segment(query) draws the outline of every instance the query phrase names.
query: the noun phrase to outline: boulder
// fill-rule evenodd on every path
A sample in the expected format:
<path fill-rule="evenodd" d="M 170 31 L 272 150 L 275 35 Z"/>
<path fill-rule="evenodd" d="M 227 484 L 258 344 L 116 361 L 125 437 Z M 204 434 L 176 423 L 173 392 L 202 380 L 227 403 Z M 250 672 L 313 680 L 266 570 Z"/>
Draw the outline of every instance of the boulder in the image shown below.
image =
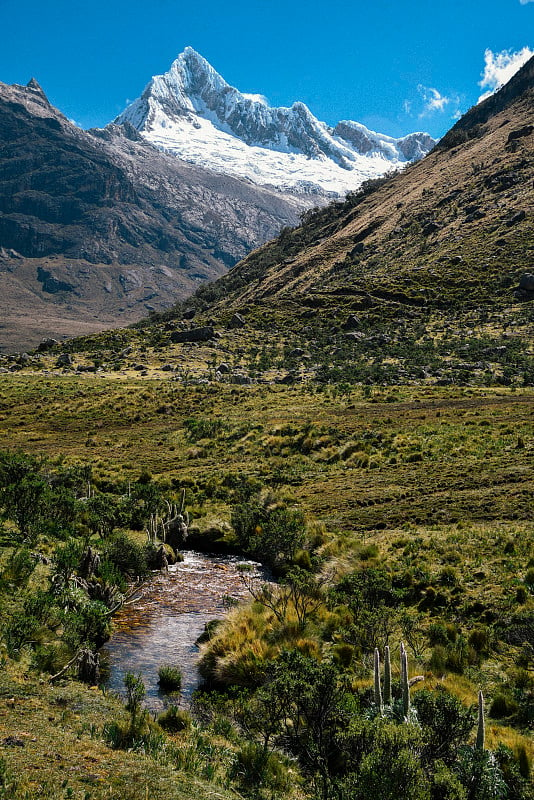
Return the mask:
<path fill-rule="evenodd" d="M 59 355 L 59 356 L 56 362 L 56 367 L 64 367 L 71 366 L 73 362 L 71 355 L 68 353 L 63 353 Z"/>
<path fill-rule="evenodd" d="M 519 289 L 528 292 L 534 292 L 534 273 L 525 273 L 520 277 L 519 284 Z"/>
<path fill-rule="evenodd" d="M 344 323 L 343 322 L 342 329 L 348 331 L 354 330 L 360 327 L 360 322 L 359 318 L 354 315 L 350 315 Z"/>
<path fill-rule="evenodd" d="M 252 379 L 249 376 L 237 373 L 230 376 L 229 383 L 237 385 L 249 385 L 252 383 Z"/>
<path fill-rule="evenodd" d="M 175 331 L 171 333 L 170 342 L 175 343 L 194 342 L 207 341 L 213 338 L 214 334 L 214 330 L 212 326 L 203 326 L 203 327 L 188 329 L 190 330 Z"/>
<path fill-rule="evenodd" d="M 228 328 L 243 328 L 246 324 L 245 320 L 239 313 L 235 313 L 230 320 L 228 324 Z"/>
<path fill-rule="evenodd" d="M 526 218 L 526 213 L 523 209 L 515 213 L 507 220 L 506 224 L 509 228 Z"/>
<path fill-rule="evenodd" d="M 37 348 L 37 352 L 43 352 L 47 351 L 51 349 L 60 343 L 57 340 L 52 338 L 46 338 L 41 341 Z"/>

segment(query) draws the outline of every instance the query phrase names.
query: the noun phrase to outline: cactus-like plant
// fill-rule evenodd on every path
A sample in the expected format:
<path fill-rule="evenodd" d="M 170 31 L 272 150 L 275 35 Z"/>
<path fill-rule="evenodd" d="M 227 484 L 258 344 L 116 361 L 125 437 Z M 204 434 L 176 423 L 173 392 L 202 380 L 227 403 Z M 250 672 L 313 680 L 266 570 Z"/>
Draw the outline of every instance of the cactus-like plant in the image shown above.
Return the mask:
<path fill-rule="evenodd" d="M 390 650 L 389 646 L 385 646 L 384 669 L 384 704 L 391 707 L 392 703 L 391 674 L 391 667 Z"/>
<path fill-rule="evenodd" d="M 408 674 L 408 657 L 406 651 L 403 646 L 401 653 L 401 661 L 402 667 L 401 671 L 402 689 L 403 711 L 404 716 L 407 720 L 409 716 L 410 708 L 410 690 Z"/>
<path fill-rule="evenodd" d="M 382 694 L 381 690 L 380 671 L 380 657 L 378 648 L 375 648 L 374 655 L 374 701 L 380 712 L 381 715 L 383 711 Z"/>
<path fill-rule="evenodd" d="M 477 726 L 476 747 L 477 750 L 484 750 L 485 738 L 484 704 L 484 700 L 482 691 L 479 691 L 478 696 L 478 722 Z"/>

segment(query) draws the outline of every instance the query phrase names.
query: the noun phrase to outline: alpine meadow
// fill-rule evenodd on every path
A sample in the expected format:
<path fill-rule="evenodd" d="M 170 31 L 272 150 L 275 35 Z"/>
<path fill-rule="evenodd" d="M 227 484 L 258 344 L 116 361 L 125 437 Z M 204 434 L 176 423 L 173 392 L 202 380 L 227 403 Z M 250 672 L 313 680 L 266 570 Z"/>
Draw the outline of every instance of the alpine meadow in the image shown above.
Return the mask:
<path fill-rule="evenodd" d="M 38 83 L 0 87 L 0 276 L 5 306 L 0 339 L 0 794 L 6 800 L 231 800 L 534 800 L 534 56 L 499 89 L 470 109 L 438 140 L 420 132 L 394 138 L 347 119 L 327 126 L 299 102 L 282 108 L 232 87 L 190 46 L 106 127 L 83 131 L 52 105 Z"/>

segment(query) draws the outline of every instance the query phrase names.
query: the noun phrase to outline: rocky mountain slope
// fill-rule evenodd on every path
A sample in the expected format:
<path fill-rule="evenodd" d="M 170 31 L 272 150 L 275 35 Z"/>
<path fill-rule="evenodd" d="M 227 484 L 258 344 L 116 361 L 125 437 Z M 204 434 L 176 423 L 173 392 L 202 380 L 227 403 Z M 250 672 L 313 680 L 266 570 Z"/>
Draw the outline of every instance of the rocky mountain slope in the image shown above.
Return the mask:
<path fill-rule="evenodd" d="M 456 382 L 533 384 L 534 380 L 533 339 L 534 327 L 534 152 L 534 63 L 532 59 L 501 91 L 467 113 L 426 158 L 393 177 L 370 182 L 346 200 L 308 213 L 304 224 L 254 252 L 221 279 L 198 290 L 188 307 L 197 306 L 197 325 L 210 318 L 223 327 L 234 326 L 238 317 L 241 350 L 258 351 L 258 343 L 277 355 L 276 363 L 296 376 L 394 382 L 408 380 Z M 182 315 L 180 306 L 169 317 Z"/>
<path fill-rule="evenodd" d="M 228 84 L 203 57 L 188 46 L 173 63 L 167 73 L 153 77 L 142 94 L 117 118 L 117 122 L 129 122 L 149 141 L 163 150 L 174 153 L 186 161 L 208 167 L 218 172 L 246 178 L 258 184 L 272 186 L 282 191 L 297 191 L 304 194 L 341 195 L 358 187 L 364 180 L 381 175 L 391 169 L 423 157 L 436 143 L 427 133 L 414 133 L 399 139 L 376 133 L 353 121 L 343 121 L 333 128 L 318 120 L 302 102 L 296 102 L 289 108 L 272 108 L 261 96 L 244 94 Z"/>
<path fill-rule="evenodd" d="M 0 84 L 0 272 L 4 307 L 0 327 L 0 350 L 27 349 L 48 335 L 60 337 L 133 322 L 153 309 L 162 309 L 195 290 L 199 283 L 219 276 L 253 248 L 275 236 L 283 225 L 294 224 L 310 200 L 279 194 L 241 180 L 214 173 L 162 153 L 143 140 L 131 126 L 109 125 L 105 130 L 81 131 L 52 106 L 35 80 L 24 86 Z"/>

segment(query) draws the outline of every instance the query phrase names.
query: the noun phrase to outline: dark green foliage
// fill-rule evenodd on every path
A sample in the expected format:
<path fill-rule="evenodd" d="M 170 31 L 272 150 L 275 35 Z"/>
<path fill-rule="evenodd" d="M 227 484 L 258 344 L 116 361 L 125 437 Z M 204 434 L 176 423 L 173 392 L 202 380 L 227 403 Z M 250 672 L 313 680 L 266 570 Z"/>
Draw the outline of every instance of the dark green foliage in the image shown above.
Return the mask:
<path fill-rule="evenodd" d="M 35 561 L 28 549 L 24 547 L 12 552 L 1 575 L 1 580 L 3 584 L 19 587 L 24 586 L 32 574 L 35 568 Z"/>
<path fill-rule="evenodd" d="M 391 576 L 383 567 L 368 566 L 348 575 L 339 582 L 330 593 L 330 601 L 332 605 L 345 604 L 352 612 L 352 623 L 344 629 L 344 640 L 368 652 L 373 652 L 376 647 L 382 649 L 386 645 L 395 625 L 398 613 L 395 608 L 399 597 L 398 591 L 393 588 Z"/>
<path fill-rule="evenodd" d="M 501 692 L 494 696 L 490 707 L 489 714 L 492 718 L 497 719 L 506 718 L 518 712 L 518 704 L 514 699 Z"/>
<path fill-rule="evenodd" d="M 121 521 L 120 511 L 116 496 L 109 494 L 98 493 L 87 499 L 85 506 L 85 523 L 93 534 L 97 534 L 102 538 L 108 537 Z"/>
<path fill-rule="evenodd" d="M 184 425 L 189 437 L 193 441 L 197 441 L 201 439 L 210 439 L 217 435 L 223 428 L 224 424 L 222 420 L 218 418 L 209 419 L 205 418 L 198 418 L 192 417 L 184 420 Z"/>
<path fill-rule="evenodd" d="M 5 515 L 16 523 L 20 532 L 20 540 L 34 542 L 38 532 L 38 527 L 44 513 L 47 488 L 45 481 L 38 476 L 26 475 L 18 482 L 3 487 L 0 499 Z"/>
<path fill-rule="evenodd" d="M 379 744 L 361 760 L 355 782 L 353 798 L 357 800 L 367 800 L 371 797 L 379 797 L 383 800 L 397 800 L 404 795 L 412 800 L 430 800 L 429 784 L 424 774 L 417 757 L 410 749 L 410 743 L 406 742 L 406 747 L 396 753 L 396 744 L 392 752 L 388 746 L 391 743 L 383 741 Z"/>
<path fill-rule="evenodd" d="M 66 587 L 74 574 L 76 573 L 79 567 L 83 551 L 83 544 L 77 540 L 71 539 L 63 546 L 58 548 L 54 554 L 53 565 L 53 577 L 52 579 L 56 589 Z"/>
<path fill-rule="evenodd" d="M 423 730 L 424 745 L 422 752 L 422 760 L 429 765 L 435 760 L 439 760 L 448 765 L 454 764 L 457 758 L 459 748 L 466 742 L 475 722 L 475 716 L 473 710 L 465 708 L 458 699 L 441 687 L 432 692 L 423 690 L 414 693 L 412 702 L 417 711 L 418 718 Z"/>
<path fill-rule="evenodd" d="M 3 635 L 9 655 L 12 657 L 18 657 L 23 646 L 32 642 L 33 639 L 39 626 L 38 620 L 34 617 L 29 615 L 24 611 L 18 611 L 13 614 L 11 618 L 6 624 L 3 631 Z"/>
<path fill-rule="evenodd" d="M 468 800 L 500 800 L 506 798 L 508 794 L 508 788 L 497 759 L 491 751 L 465 746 L 459 750 L 458 759 L 455 768 L 460 780 L 466 789 Z"/>
<path fill-rule="evenodd" d="M 245 552 L 276 568 L 280 568 L 292 562 L 297 551 L 302 548 L 305 538 L 305 528 L 304 515 L 300 510 L 286 507 L 275 502 L 273 496 L 260 496 L 233 508 L 231 520 L 239 547 Z"/>
<path fill-rule="evenodd" d="M 182 682 L 182 676 L 179 667 L 171 665 L 161 665 L 158 670 L 158 683 L 160 691 L 167 693 L 177 692 L 180 690 Z"/>
<path fill-rule="evenodd" d="M 157 722 L 163 729 L 173 733 L 188 730 L 191 726 L 192 721 L 190 713 L 186 710 L 180 709 L 175 705 L 171 705 L 164 711 L 158 715 Z"/>
<path fill-rule="evenodd" d="M 530 567 L 527 571 L 525 575 L 524 581 L 531 591 L 534 591 L 534 567 Z"/>
<path fill-rule="evenodd" d="M 63 616 L 64 620 L 64 628 L 63 639 L 74 652 L 82 644 L 95 649 L 103 645 L 109 637 L 111 626 L 111 620 L 108 608 L 101 601 L 89 601 L 79 604 L 70 609 L 66 609 Z"/>
<path fill-rule="evenodd" d="M 141 704 L 146 694 L 146 690 L 140 674 L 136 675 L 129 672 L 124 676 L 124 684 L 127 696 L 125 705 L 127 710 L 134 716 L 138 714 L 140 710 Z"/>
<path fill-rule="evenodd" d="M 260 744 L 253 742 L 247 742 L 237 752 L 231 775 L 238 785 L 243 795 L 251 797 L 262 797 L 266 796 L 260 791 L 263 787 L 272 793 L 272 797 L 282 797 L 291 789 L 292 777 L 287 768 L 283 763 L 281 755 L 275 752 L 266 751 Z"/>
<path fill-rule="evenodd" d="M 123 532 L 117 532 L 105 542 L 102 548 L 103 561 L 113 565 L 121 574 L 130 578 L 145 577 L 148 573 L 148 569 L 145 548 L 137 544 Z"/>

